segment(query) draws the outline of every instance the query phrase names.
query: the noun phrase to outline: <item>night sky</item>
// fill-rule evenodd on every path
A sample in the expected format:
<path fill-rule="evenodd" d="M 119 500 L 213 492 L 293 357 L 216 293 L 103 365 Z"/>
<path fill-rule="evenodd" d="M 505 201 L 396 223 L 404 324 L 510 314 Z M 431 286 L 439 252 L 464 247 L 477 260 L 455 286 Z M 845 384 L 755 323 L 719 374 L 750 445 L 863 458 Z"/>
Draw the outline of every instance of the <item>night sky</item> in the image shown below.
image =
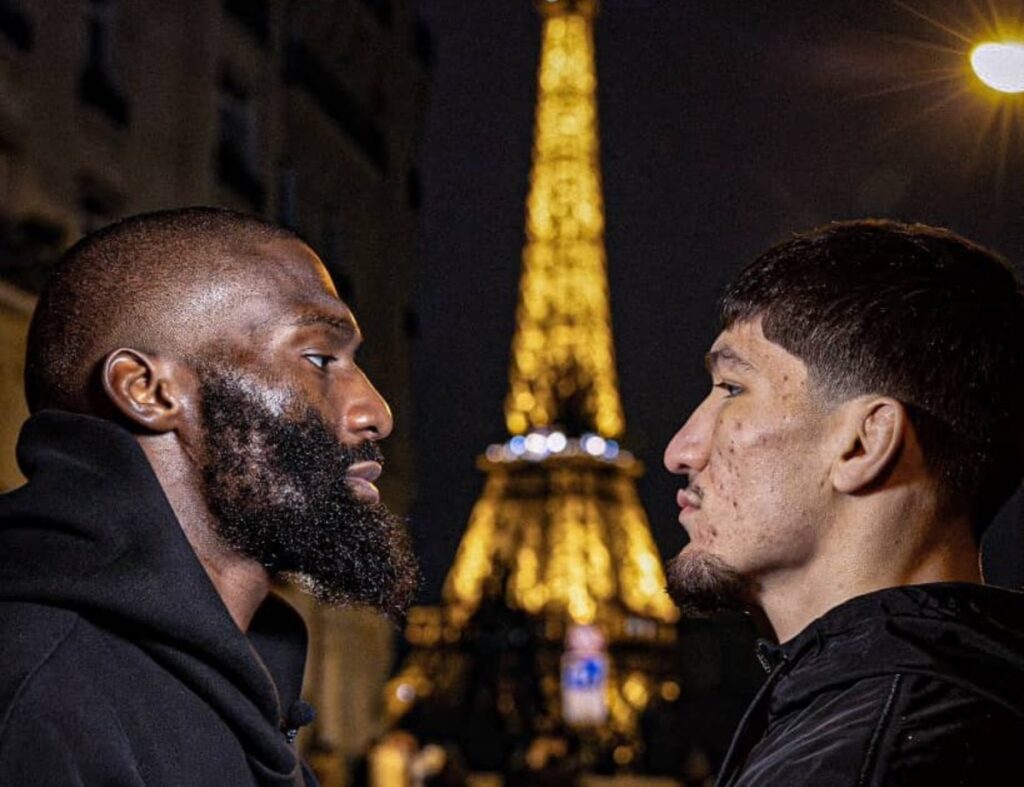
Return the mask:
<path fill-rule="evenodd" d="M 715 302 L 737 268 L 789 233 L 834 219 L 879 216 L 946 225 L 1024 264 L 1024 94 L 1000 100 L 963 73 L 968 50 L 998 18 L 1024 32 L 1024 9 L 1018 0 L 838 0 L 603 0 L 596 31 L 600 126 L 613 323 L 628 431 L 622 444 L 647 464 L 640 489 L 661 553 L 672 555 L 685 543 L 674 500 L 677 484 L 661 465 L 663 447 L 708 389 L 701 358 L 717 332 Z M 426 574 L 425 601 L 435 599 L 483 481 L 473 462 L 489 443 L 504 441 L 503 408 L 522 250 L 541 21 L 528 0 L 421 0 L 420 11 L 433 35 L 435 55 L 429 110 L 419 155 L 423 200 L 416 309 L 420 326 L 415 348 L 415 431 L 419 485 L 413 523 Z M 1024 541 L 1009 515 L 994 537 L 1002 557 L 989 567 L 994 579 L 1024 581 Z"/>

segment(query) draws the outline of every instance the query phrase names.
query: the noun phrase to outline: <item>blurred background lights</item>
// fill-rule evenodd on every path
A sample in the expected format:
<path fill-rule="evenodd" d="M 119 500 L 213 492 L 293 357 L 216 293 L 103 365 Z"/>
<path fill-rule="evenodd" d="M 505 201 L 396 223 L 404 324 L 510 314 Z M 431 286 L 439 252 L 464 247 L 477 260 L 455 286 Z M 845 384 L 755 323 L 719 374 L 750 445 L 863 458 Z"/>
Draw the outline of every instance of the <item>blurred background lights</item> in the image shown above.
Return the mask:
<path fill-rule="evenodd" d="M 605 444 L 603 452 L 603 456 L 607 459 L 615 459 L 619 453 L 619 447 L 616 441 L 612 440 L 608 440 Z"/>
<path fill-rule="evenodd" d="M 535 432 L 528 435 L 525 439 L 525 447 L 527 452 L 531 454 L 542 454 L 547 452 L 547 439 L 545 435 L 539 432 Z"/>
<path fill-rule="evenodd" d="M 518 435 L 511 438 L 509 442 L 509 450 L 515 455 L 521 455 L 526 449 L 526 438 L 520 435 Z"/>
<path fill-rule="evenodd" d="M 592 435 L 585 435 L 582 440 L 584 450 L 589 454 L 593 456 L 602 456 L 606 448 L 606 442 L 601 436 L 590 434 Z"/>
<path fill-rule="evenodd" d="M 567 438 L 562 432 L 553 432 L 546 437 L 546 445 L 548 450 L 553 453 L 558 453 L 564 450 L 567 445 Z"/>
<path fill-rule="evenodd" d="M 399 700 L 404 703 L 410 703 L 416 698 L 416 690 L 409 683 L 401 683 L 397 688 L 395 693 Z"/>
<path fill-rule="evenodd" d="M 993 89 L 1006 93 L 1017 93 L 1024 92 L 1024 42 L 1005 42 L 1001 43 L 987 42 L 974 47 L 970 57 L 972 68 L 980 80 Z"/>

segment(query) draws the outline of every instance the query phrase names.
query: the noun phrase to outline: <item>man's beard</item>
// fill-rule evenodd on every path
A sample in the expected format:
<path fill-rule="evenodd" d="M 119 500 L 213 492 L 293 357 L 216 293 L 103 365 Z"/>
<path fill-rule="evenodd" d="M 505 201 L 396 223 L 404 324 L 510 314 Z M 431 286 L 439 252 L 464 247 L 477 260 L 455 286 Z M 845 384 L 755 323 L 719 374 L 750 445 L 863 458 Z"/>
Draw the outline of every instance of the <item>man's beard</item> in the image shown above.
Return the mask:
<path fill-rule="evenodd" d="M 323 604 L 372 606 L 398 620 L 406 611 L 418 589 L 419 571 L 404 522 L 380 503 L 367 504 L 355 498 L 344 475 L 356 461 L 383 461 L 377 444 L 368 441 L 353 447 L 343 445 L 332 434 L 317 411 L 297 404 L 298 394 L 288 391 L 283 406 L 268 404 L 265 384 L 229 371 L 222 364 L 199 363 L 198 368 L 205 441 L 202 469 L 205 497 L 215 517 L 217 535 L 233 550 L 257 561 L 273 575 L 291 578 Z"/>
<path fill-rule="evenodd" d="M 746 608 L 750 603 L 749 584 L 742 575 L 718 557 L 703 551 L 685 548 L 668 563 L 667 570 L 668 592 L 685 617 L 705 617 L 721 612 Z"/>

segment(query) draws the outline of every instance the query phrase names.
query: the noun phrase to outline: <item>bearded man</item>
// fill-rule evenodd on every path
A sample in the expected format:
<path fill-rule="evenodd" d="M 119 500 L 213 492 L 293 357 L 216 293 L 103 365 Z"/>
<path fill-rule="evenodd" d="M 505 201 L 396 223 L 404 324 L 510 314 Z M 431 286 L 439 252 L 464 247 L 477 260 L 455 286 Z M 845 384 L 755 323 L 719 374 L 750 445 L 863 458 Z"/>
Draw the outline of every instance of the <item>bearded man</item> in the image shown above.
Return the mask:
<path fill-rule="evenodd" d="M 355 361 L 362 333 L 315 253 L 292 233 L 254 217 L 218 209 L 192 208 L 133 216 L 86 237 L 66 252 L 40 298 L 27 340 L 26 393 L 31 413 L 19 439 L 18 459 L 29 483 L 0 498 L 0 783 L 24 785 L 315 785 L 315 780 L 294 751 L 295 730 L 311 714 L 300 698 L 306 633 L 298 614 L 269 592 L 272 580 L 286 575 L 325 603 L 370 605 L 396 617 L 414 597 L 418 574 L 403 524 L 381 504 L 375 482 L 383 469 L 379 443 L 392 429 L 391 412 Z"/>
<path fill-rule="evenodd" d="M 946 230 L 879 220 L 830 224 L 783 242 L 758 258 L 731 283 L 722 305 L 722 330 L 706 358 L 713 389 L 667 446 L 664 464 L 685 480 L 677 498 L 690 541 L 669 567 L 670 590 L 683 608 L 698 612 L 738 606 L 762 612 L 777 643 L 762 643 L 758 654 L 770 675 L 740 725 L 719 776 L 719 786 L 1017 785 L 1020 740 L 1024 740 L 1024 594 L 981 585 L 979 539 L 998 508 L 1020 484 L 1024 462 L 1024 294 L 1010 266 L 993 254 Z"/>

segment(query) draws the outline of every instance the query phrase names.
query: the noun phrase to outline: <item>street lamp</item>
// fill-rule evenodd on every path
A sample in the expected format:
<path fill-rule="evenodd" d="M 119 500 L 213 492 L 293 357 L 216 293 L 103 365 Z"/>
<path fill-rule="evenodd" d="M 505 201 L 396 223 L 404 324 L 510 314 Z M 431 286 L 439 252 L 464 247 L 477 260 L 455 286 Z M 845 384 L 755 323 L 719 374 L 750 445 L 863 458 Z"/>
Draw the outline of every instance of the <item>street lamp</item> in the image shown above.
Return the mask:
<path fill-rule="evenodd" d="M 995 90 L 1005 93 L 1024 93 L 1024 42 L 987 42 L 977 46 L 971 52 L 970 59 L 973 70 L 981 81 Z"/>

